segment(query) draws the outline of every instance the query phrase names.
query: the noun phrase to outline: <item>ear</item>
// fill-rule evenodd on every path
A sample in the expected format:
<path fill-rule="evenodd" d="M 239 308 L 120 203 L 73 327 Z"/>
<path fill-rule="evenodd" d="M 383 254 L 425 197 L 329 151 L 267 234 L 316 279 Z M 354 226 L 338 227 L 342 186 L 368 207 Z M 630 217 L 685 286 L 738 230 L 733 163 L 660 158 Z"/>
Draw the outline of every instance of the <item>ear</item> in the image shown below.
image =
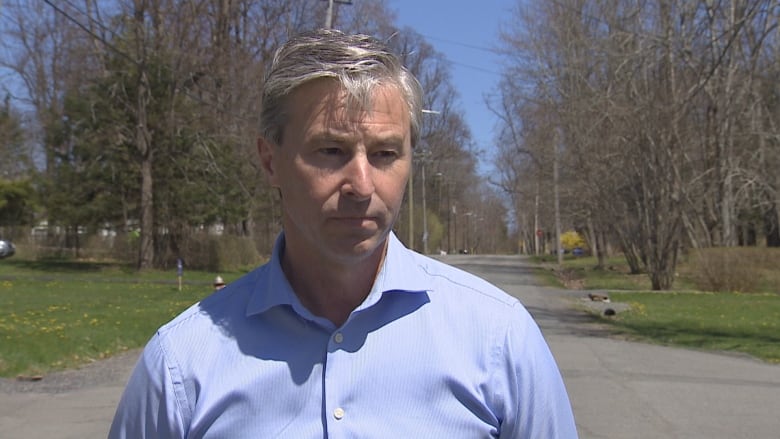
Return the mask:
<path fill-rule="evenodd" d="M 274 158 L 276 145 L 259 136 L 257 142 L 257 148 L 260 159 L 261 165 L 268 180 L 269 184 L 273 187 L 277 187 L 276 180 L 275 165 Z"/>

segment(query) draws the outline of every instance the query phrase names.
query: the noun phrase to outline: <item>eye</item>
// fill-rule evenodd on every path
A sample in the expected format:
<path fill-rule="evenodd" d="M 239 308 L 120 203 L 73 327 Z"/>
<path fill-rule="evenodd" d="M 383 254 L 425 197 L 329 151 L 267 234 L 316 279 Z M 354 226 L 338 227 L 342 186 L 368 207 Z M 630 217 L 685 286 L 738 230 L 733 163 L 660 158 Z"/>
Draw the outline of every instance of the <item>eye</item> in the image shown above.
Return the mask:
<path fill-rule="evenodd" d="M 381 167 L 391 166 L 394 163 L 399 159 L 400 155 L 398 151 L 393 149 L 382 149 L 376 151 L 371 154 L 370 159 L 374 166 Z"/>
<path fill-rule="evenodd" d="M 399 155 L 397 151 L 392 149 L 383 149 L 375 151 L 370 155 L 375 159 L 383 161 L 389 161 L 397 159 Z"/>
<path fill-rule="evenodd" d="M 394 159 L 398 157 L 398 152 L 394 150 L 381 150 L 374 153 L 374 156 L 379 158 L 386 159 Z"/>
<path fill-rule="evenodd" d="M 318 149 L 318 153 L 327 156 L 339 156 L 344 154 L 344 152 L 341 148 L 337 147 L 331 147 L 333 146 L 329 147 L 323 147 Z"/>

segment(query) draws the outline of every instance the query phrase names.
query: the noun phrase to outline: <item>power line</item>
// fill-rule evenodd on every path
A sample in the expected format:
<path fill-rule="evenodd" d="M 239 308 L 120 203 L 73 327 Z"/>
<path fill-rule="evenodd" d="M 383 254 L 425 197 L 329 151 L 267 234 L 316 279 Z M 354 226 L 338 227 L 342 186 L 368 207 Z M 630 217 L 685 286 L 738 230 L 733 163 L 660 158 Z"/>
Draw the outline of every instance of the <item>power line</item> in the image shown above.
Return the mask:
<path fill-rule="evenodd" d="M 474 44 L 460 42 L 452 40 L 441 38 L 425 34 L 419 34 L 428 39 L 445 43 L 459 46 L 471 49 L 485 52 L 490 53 L 496 55 L 500 54 L 498 50 L 483 46 L 474 45 Z"/>
<path fill-rule="evenodd" d="M 57 12 L 91 36 L 95 38 L 107 47 L 116 53 L 134 64 L 138 65 L 139 62 L 126 53 L 120 50 L 109 42 L 104 38 L 96 34 L 74 17 L 64 10 L 54 4 L 49 0 L 42 0 L 47 4 L 53 8 Z"/>
<path fill-rule="evenodd" d="M 459 46 L 492 54 L 493 55 L 498 55 L 500 54 L 498 50 L 476 45 L 436 37 L 425 34 L 419 34 L 427 39 L 453 45 Z M 447 56 L 448 61 L 453 64 L 470 69 L 493 75 L 501 76 L 501 73 L 478 66 L 452 60 L 450 56 Z"/>
<path fill-rule="evenodd" d="M 498 76 L 502 76 L 503 75 L 499 72 L 498 72 L 481 67 L 468 64 L 450 60 L 451 63 L 459 66 L 489 74 Z"/>
<path fill-rule="evenodd" d="M 96 34 L 74 17 L 64 10 L 55 5 L 49 0 L 42 0 L 47 4 L 53 8 L 57 12 L 73 23 L 89 35 L 95 38 L 115 53 L 129 61 L 135 65 L 140 66 L 140 62 L 127 53 L 119 49 L 104 38 Z M 213 105 L 213 103 L 209 102 L 185 89 L 180 91 L 186 96 L 195 101 L 205 105 Z M 227 110 L 225 113 L 241 120 L 252 120 L 244 115 Z M 105 28 L 102 24 L 98 23 L 100 27 L 113 34 L 113 32 Z M 79 11 L 82 14 L 86 16 L 85 12 Z M 90 16 L 90 21 L 93 21 Z"/>
<path fill-rule="evenodd" d="M 70 0 L 60 0 L 67 4 L 70 8 L 86 18 L 89 22 L 98 26 L 104 31 L 111 33 L 112 35 L 116 35 L 112 30 L 107 27 L 100 21 L 94 18 L 89 14 L 76 5 Z M 96 8 L 97 11 L 97 5 Z"/>

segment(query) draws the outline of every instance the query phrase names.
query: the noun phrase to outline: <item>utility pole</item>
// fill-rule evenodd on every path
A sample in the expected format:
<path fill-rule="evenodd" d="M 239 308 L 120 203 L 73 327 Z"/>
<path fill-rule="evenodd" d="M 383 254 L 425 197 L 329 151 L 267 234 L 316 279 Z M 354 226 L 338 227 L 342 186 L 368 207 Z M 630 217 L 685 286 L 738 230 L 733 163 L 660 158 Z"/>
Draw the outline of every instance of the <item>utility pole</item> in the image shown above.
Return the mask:
<path fill-rule="evenodd" d="M 423 234 L 422 238 L 423 242 L 423 254 L 428 255 L 428 238 L 427 217 L 426 194 L 426 189 L 425 191 L 426 183 L 425 165 L 426 159 L 426 153 L 427 152 L 423 151 L 421 167 L 422 185 L 422 195 L 423 227 Z"/>
<path fill-rule="evenodd" d="M 414 249 L 414 201 L 413 192 L 414 188 L 413 181 L 413 164 L 410 168 L 410 172 L 408 182 L 408 196 L 409 218 L 408 242 L 407 244 L 409 249 Z"/>
<path fill-rule="evenodd" d="M 328 0 L 328 6 L 326 14 L 325 28 L 327 29 L 331 29 L 332 25 L 333 1 L 334 2 L 333 0 Z"/>
<path fill-rule="evenodd" d="M 325 25 L 325 29 L 331 29 L 332 27 L 333 11 L 333 7 L 334 3 L 345 4 L 352 4 L 352 0 L 328 0 L 328 6 L 326 14 Z"/>
<path fill-rule="evenodd" d="M 539 225 L 539 215 L 540 193 L 539 195 L 540 185 L 537 179 L 536 185 L 536 189 L 534 203 L 534 255 L 539 256 L 541 252 L 540 249 L 540 239 L 543 235 Z"/>
<path fill-rule="evenodd" d="M 444 173 L 438 172 L 434 174 L 435 181 L 438 192 L 438 196 L 436 198 L 436 210 L 437 218 L 442 218 L 443 191 L 442 188 L 445 183 L 445 178 Z M 449 248 L 448 244 L 449 238 L 449 213 L 447 209 L 448 215 L 446 222 L 447 226 L 447 241 L 443 241 L 443 239 L 440 239 L 439 246 L 439 251 L 443 251 L 447 244 L 447 252 L 449 252 Z"/>
<path fill-rule="evenodd" d="M 563 262 L 563 255 L 561 243 L 561 229 L 560 208 L 559 185 L 559 156 L 558 158 L 559 144 L 562 141 L 559 128 L 555 133 L 553 147 L 553 180 L 554 202 L 555 232 L 555 236 L 556 242 L 555 247 L 558 266 L 562 268 Z"/>
<path fill-rule="evenodd" d="M 420 154 L 421 160 L 422 191 L 422 208 L 423 234 L 422 238 L 423 242 L 423 254 L 428 254 L 428 240 L 427 217 L 426 194 L 426 181 L 425 166 L 428 155 L 430 151 L 426 149 L 423 149 Z M 424 114 L 431 114 L 440 115 L 439 111 L 427 109 L 423 109 L 420 111 Z"/>
<path fill-rule="evenodd" d="M 474 220 L 471 218 L 474 216 L 474 212 L 470 211 L 464 214 L 466 219 L 466 223 L 464 231 L 465 236 L 464 243 L 464 249 L 468 255 L 472 253 L 471 248 L 471 244 L 470 229 Z"/>

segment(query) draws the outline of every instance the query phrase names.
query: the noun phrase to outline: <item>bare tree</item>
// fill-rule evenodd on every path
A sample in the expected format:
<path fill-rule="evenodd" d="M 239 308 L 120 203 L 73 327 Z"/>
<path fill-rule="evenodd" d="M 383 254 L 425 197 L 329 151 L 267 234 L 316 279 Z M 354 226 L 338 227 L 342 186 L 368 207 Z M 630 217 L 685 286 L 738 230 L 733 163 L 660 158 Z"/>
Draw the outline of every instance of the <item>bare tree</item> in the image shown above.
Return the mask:
<path fill-rule="evenodd" d="M 698 1 L 567 0 L 533 5 L 518 3 L 516 25 L 503 36 L 504 48 L 511 61 L 502 93 L 512 105 L 499 109 L 506 134 L 525 133 L 505 136 L 520 154 L 536 150 L 533 145 L 543 143 L 527 134 L 534 124 L 545 126 L 541 131 L 561 133 L 561 197 L 568 213 L 563 217 L 566 224 L 585 231 L 601 258 L 610 240 L 618 243 L 633 271 L 647 270 L 654 289 L 666 289 L 672 285 L 678 252 L 682 246 L 734 245 L 753 242 L 758 217 L 771 226 L 776 221 L 776 178 L 765 174 L 766 165 L 777 161 L 769 145 L 776 145 L 777 126 L 770 114 L 776 114 L 777 106 L 765 97 L 776 95 L 763 79 L 776 70 L 777 38 L 777 0 L 720 2 Z M 521 162 L 519 168 L 504 169 L 506 187 L 517 187 L 518 176 L 530 169 Z M 538 113 L 520 112 L 515 108 L 529 108 L 543 102 L 556 117 L 542 119 Z M 539 170 L 555 164 L 554 156 L 535 154 Z"/>

